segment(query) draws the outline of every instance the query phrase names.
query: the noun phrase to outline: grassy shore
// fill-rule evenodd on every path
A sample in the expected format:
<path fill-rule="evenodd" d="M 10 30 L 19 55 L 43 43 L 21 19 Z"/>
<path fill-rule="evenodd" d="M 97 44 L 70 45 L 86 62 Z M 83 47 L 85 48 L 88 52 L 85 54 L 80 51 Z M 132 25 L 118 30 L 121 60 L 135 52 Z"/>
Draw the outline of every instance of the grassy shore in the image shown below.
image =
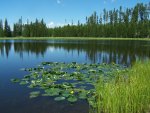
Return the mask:
<path fill-rule="evenodd" d="M 150 39 L 150 38 L 100 38 L 96 37 L 98 38 L 94 37 L 0 37 L 0 40 L 20 40 L 18 39 L 22 40 L 26 40 L 24 39 L 29 40 L 52 40 L 57 39 L 55 40 L 60 39 L 75 40 L 145 40 L 149 41 Z"/>
<path fill-rule="evenodd" d="M 98 95 L 97 104 L 97 113 L 140 113 L 150 113 L 150 61 L 148 62 L 142 63 L 140 62 L 136 63 L 133 67 L 126 72 L 120 72 L 116 73 L 116 77 L 112 80 L 108 81 L 107 83 L 103 83 L 103 79 L 101 78 L 96 87 L 97 95 Z"/>

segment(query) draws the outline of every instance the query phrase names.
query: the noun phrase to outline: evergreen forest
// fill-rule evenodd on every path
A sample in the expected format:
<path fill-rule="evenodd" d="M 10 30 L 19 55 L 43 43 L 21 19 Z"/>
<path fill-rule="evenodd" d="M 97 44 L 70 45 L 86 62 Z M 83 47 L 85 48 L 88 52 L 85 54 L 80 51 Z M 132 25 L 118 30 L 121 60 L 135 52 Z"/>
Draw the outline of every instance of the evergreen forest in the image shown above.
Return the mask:
<path fill-rule="evenodd" d="M 62 26 L 51 28 L 47 27 L 47 26 L 43 19 L 41 20 L 36 19 L 34 22 L 29 22 L 29 20 L 27 20 L 26 24 L 23 24 L 22 20 L 22 16 L 17 22 L 13 24 L 13 28 L 11 29 L 7 19 L 4 20 L 0 19 L 0 37 L 109 37 L 130 38 L 150 38 L 150 3 L 147 4 L 139 3 L 137 5 L 132 8 L 128 8 L 124 9 L 121 5 L 118 9 L 113 8 L 115 9 L 110 10 L 104 9 L 101 13 L 97 12 L 93 12 L 90 17 L 85 17 L 86 20 L 85 23 L 80 23 L 80 19 L 75 25 L 74 23 Z"/>

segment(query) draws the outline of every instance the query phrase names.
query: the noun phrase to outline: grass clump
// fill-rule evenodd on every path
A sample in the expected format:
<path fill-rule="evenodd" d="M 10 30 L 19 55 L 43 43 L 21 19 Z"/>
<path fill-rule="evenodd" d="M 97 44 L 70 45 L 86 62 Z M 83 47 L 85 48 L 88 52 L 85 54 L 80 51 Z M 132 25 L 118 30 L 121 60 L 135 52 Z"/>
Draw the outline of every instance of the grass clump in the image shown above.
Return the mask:
<path fill-rule="evenodd" d="M 148 62 L 143 62 L 145 63 L 140 62 L 136 63 L 133 67 L 126 72 L 117 72 L 115 78 L 112 79 L 106 82 L 104 82 L 104 78 L 102 77 L 101 77 L 96 86 L 97 100 L 96 98 L 97 104 L 97 112 L 100 113 L 149 113 L 150 111 L 150 61 Z"/>

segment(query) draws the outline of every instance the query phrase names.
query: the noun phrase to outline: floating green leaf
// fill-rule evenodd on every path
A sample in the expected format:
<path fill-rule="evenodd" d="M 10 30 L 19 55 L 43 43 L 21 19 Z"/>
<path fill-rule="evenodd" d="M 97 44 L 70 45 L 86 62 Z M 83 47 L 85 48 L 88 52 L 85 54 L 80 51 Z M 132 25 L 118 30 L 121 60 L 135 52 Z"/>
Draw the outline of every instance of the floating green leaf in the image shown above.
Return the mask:
<path fill-rule="evenodd" d="M 28 81 L 22 81 L 21 80 L 20 85 L 23 85 L 28 84 Z"/>
<path fill-rule="evenodd" d="M 77 97 L 73 96 L 71 96 L 67 99 L 69 102 L 73 102 L 72 103 L 77 101 Z"/>
<path fill-rule="evenodd" d="M 11 82 L 15 83 L 20 82 L 20 80 L 16 78 L 17 79 L 11 79 Z"/>
<path fill-rule="evenodd" d="M 35 91 L 30 93 L 30 98 L 34 98 L 39 96 L 40 92 L 41 91 Z"/>
<path fill-rule="evenodd" d="M 84 99 L 88 101 L 90 105 L 94 107 L 95 105 L 95 97 L 96 99 L 95 92 L 95 84 L 100 81 L 99 80 L 100 77 L 104 77 L 104 83 L 113 78 L 118 71 L 123 70 L 122 66 L 119 66 L 114 64 L 110 65 L 104 64 L 89 64 L 85 63 L 83 64 L 79 64 L 76 62 L 69 63 L 55 62 L 42 62 L 42 64 L 37 66 L 38 67 L 30 68 L 25 68 L 21 70 L 29 72 L 29 74 L 24 76 L 21 80 L 17 79 L 11 79 L 11 81 L 15 83 L 20 81 L 20 85 L 24 85 L 28 84 L 28 87 L 33 89 L 40 90 L 39 91 L 33 92 L 30 93 L 30 98 L 34 98 L 39 96 L 40 92 L 38 92 L 40 91 L 45 93 L 40 94 L 43 96 L 57 96 L 54 100 L 58 101 L 63 100 L 67 100 L 72 103 L 77 101 L 79 99 Z"/>
<path fill-rule="evenodd" d="M 70 91 L 66 90 L 62 91 L 61 94 L 62 96 L 67 98 L 67 97 L 71 96 Z"/>
<path fill-rule="evenodd" d="M 61 89 L 57 88 L 49 88 L 51 89 L 46 89 L 45 92 L 47 94 L 50 96 L 58 96 L 61 91 Z"/>
<path fill-rule="evenodd" d="M 87 97 L 87 92 L 85 91 L 83 91 L 79 93 L 79 98 L 82 99 L 86 99 Z"/>
<path fill-rule="evenodd" d="M 60 101 L 65 100 L 65 97 L 57 97 L 53 99 L 56 101 Z"/>

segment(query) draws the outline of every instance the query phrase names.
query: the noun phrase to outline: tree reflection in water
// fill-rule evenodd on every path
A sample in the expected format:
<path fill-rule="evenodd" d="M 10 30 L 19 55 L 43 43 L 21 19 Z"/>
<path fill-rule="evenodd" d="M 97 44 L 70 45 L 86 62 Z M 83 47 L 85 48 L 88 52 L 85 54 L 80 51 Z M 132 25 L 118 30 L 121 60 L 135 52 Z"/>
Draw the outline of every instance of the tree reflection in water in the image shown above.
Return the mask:
<path fill-rule="evenodd" d="M 95 40 L 51 40 L 35 41 L 31 40 L 23 41 L 19 40 L 21 41 L 7 42 L 0 42 L 0 56 L 4 56 L 9 57 L 9 53 L 11 50 L 11 48 L 14 48 L 15 53 L 20 54 L 20 57 L 23 58 L 24 54 L 34 54 L 38 57 L 40 55 L 42 55 L 44 58 L 45 53 L 51 51 L 51 49 L 52 47 L 54 52 L 56 48 L 57 50 L 63 49 L 65 52 L 72 53 L 74 54 L 76 50 L 78 52 L 78 56 L 79 56 L 84 53 L 84 55 L 85 59 L 89 59 L 92 62 L 96 62 L 103 63 L 101 62 L 109 63 L 113 62 L 119 64 L 125 64 L 129 65 L 137 60 L 141 59 L 141 60 L 150 58 L 150 45 L 149 47 L 150 42 L 148 41 L 126 41 L 120 40 L 122 41 L 115 40 L 117 41 L 105 40 L 101 41 Z"/>

